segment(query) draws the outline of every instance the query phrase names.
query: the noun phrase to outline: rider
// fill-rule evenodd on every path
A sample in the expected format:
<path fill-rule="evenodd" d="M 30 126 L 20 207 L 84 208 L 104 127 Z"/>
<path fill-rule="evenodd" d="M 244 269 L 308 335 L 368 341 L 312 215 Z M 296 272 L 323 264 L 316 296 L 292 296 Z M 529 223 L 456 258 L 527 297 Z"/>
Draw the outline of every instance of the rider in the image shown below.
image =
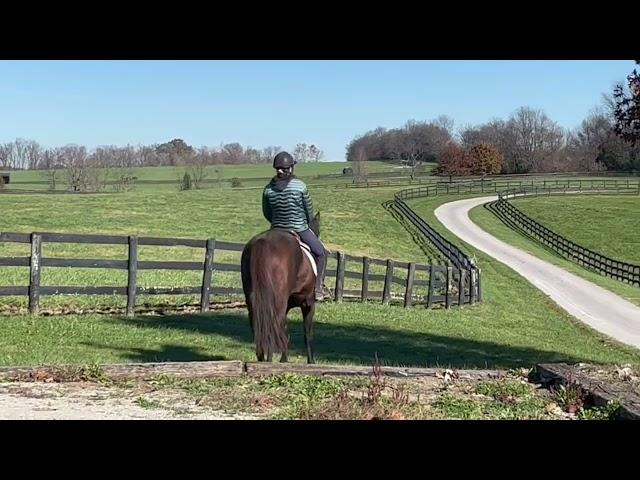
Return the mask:
<path fill-rule="evenodd" d="M 326 298 L 323 289 L 323 282 L 327 259 L 324 247 L 315 234 L 309 227 L 313 217 L 313 208 L 312 201 L 305 183 L 293 175 L 293 166 L 297 163 L 289 153 L 282 151 L 273 158 L 273 167 L 277 173 L 263 191 L 262 207 L 264 216 L 271 224 L 271 229 L 282 229 L 296 232 L 304 243 L 309 246 L 317 261 L 317 273 L 315 291 L 315 300 L 322 300 Z"/>

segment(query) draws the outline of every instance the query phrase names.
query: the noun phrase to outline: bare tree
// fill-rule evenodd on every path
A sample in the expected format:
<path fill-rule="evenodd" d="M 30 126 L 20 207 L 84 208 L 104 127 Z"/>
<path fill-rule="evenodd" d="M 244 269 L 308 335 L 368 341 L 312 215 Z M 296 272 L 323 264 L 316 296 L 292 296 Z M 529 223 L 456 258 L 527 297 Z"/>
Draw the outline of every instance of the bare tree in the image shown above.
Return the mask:
<path fill-rule="evenodd" d="M 188 161 L 187 173 L 190 175 L 193 188 L 198 189 L 202 187 L 202 183 L 206 178 L 208 173 L 207 168 L 211 163 L 211 153 L 207 147 L 200 147 L 196 152 Z"/>
<path fill-rule="evenodd" d="M 313 162 L 317 162 L 321 159 L 323 155 L 323 151 L 318 147 L 316 145 L 312 144 L 308 149 L 308 153 L 309 161 Z"/>
<path fill-rule="evenodd" d="M 280 146 L 270 146 L 262 149 L 260 153 L 260 163 L 268 164 L 272 162 L 276 154 L 283 150 Z"/>
<path fill-rule="evenodd" d="M 0 144 L 0 167 L 7 169 L 13 167 L 13 154 L 14 146 L 13 142 L 9 142 L 11 143 Z"/>
<path fill-rule="evenodd" d="M 363 182 L 367 180 L 368 173 L 368 169 L 367 156 L 364 147 L 359 147 L 356 155 L 352 162 L 352 167 L 354 182 L 358 183 Z"/>
<path fill-rule="evenodd" d="M 241 144 L 236 142 L 224 145 L 221 150 L 221 154 L 223 162 L 221 163 L 230 164 L 239 164 L 243 163 L 244 157 L 244 149 Z"/>
<path fill-rule="evenodd" d="M 506 165 L 508 170 L 515 173 L 526 173 L 532 171 L 538 172 L 548 170 L 548 164 L 553 162 L 558 153 L 563 146 L 564 136 L 564 131 L 541 110 L 536 110 L 529 107 L 521 107 L 512 114 L 506 126 L 505 135 L 503 139 L 506 148 L 504 152 Z"/>
<path fill-rule="evenodd" d="M 41 168 L 44 168 L 44 177 L 48 182 L 48 187 L 50 191 L 55 191 L 57 187 L 57 180 L 60 178 L 62 165 L 59 161 L 59 149 L 45 149 L 42 155 Z"/>
<path fill-rule="evenodd" d="M 295 147 L 293 155 L 294 159 L 299 163 L 306 163 L 309 159 L 309 146 L 305 143 L 298 143 Z"/>

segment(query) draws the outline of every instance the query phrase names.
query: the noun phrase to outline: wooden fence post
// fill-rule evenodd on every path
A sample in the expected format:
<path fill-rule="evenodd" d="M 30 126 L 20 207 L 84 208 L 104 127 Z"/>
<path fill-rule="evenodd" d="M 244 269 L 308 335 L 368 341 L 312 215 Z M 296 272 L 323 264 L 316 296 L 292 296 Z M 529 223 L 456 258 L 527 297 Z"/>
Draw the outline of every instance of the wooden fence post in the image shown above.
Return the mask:
<path fill-rule="evenodd" d="M 361 301 L 365 303 L 368 299 L 368 281 L 369 267 L 370 263 L 368 257 L 363 257 L 362 272 L 362 280 Z"/>
<path fill-rule="evenodd" d="M 391 293 L 391 288 L 392 278 L 394 267 L 394 261 L 389 259 L 387 261 L 385 278 L 384 282 L 384 286 L 382 300 L 383 305 L 388 305 L 390 301 Z"/>
<path fill-rule="evenodd" d="M 128 258 L 128 275 L 127 298 L 127 316 L 131 317 L 134 315 L 134 311 L 136 298 L 136 289 L 137 267 L 137 250 L 138 240 L 136 236 L 129 236 L 128 241 L 129 245 Z"/>
<path fill-rule="evenodd" d="M 343 252 L 338 251 L 337 254 L 336 279 L 335 286 L 335 302 L 341 302 L 343 298 L 344 275 L 345 273 L 345 258 Z"/>
<path fill-rule="evenodd" d="M 452 271 L 452 267 L 448 266 L 450 267 L 447 267 L 446 275 L 446 279 L 445 300 L 445 307 L 446 309 L 450 308 L 450 294 L 449 296 L 450 291 L 451 277 Z"/>
<path fill-rule="evenodd" d="M 427 301 L 427 308 L 430 308 L 432 306 L 433 298 L 434 283 L 435 271 L 435 267 L 434 265 L 430 265 L 428 286 Z"/>
<path fill-rule="evenodd" d="M 39 310 L 40 284 L 41 274 L 42 242 L 42 236 L 36 233 L 32 233 L 31 238 L 30 276 L 29 291 L 29 311 L 33 314 L 37 314 Z"/>
<path fill-rule="evenodd" d="M 213 264 L 215 248 L 215 239 L 207 239 L 206 244 L 205 257 L 204 264 L 200 308 L 201 312 L 207 312 L 210 308 L 210 294 L 213 268 Z"/>
<path fill-rule="evenodd" d="M 462 268 L 459 269 L 458 296 L 458 306 L 462 306 L 464 302 L 464 282 L 465 274 L 466 270 Z"/>
<path fill-rule="evenodd" d="M 472 268 L 469 272 L 470 276 L 469 281 L 469 302 L 472 306 L 475 302 L 476 296 L 475 287 L 476 289 L 476 280 L 475 282 L 476 274 L 476 270 Z"/>
<path fill-rule="evenodd" d="M 406 286 L 404 302 L 404 307 L 407 308 L 411 306 L 412 302 L 412 298 L 413 288 L 415 273 L 415 263 L 408 263 L 408 269 Z"/>

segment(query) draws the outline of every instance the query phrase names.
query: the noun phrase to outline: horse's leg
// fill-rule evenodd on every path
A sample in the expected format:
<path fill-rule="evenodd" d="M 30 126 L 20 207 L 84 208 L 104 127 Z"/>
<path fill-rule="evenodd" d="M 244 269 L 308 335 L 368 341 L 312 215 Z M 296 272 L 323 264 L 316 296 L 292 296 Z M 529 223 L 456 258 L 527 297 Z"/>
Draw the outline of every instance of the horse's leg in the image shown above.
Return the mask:
<path fill-rule="evenodd" d="M 270 350 L 269 353 L 267 355 L 267 362 L 272 362 L 273 358 L 273 354 Z"/>
<path fill-rule="evenodd" d="M 313 351 L 313 324 L 315 309 L 315 302 L 311 301 L 313 302 L 309 305 L 305 305 L 301 306 L 303 316 L 304 328 L 304 335 L 305 345 L 307 349 L 307 359 L 309 364 L 315 363 Z"/>
<path fill-rule="evenodd" d="M 289 344 L 288 340 L 285 349 L 281 354 L 280 362 L 285 364 L 288 360 L 288 342 Z M 284 328 L 287 339 L 289 338 L 288 327 L 287 319 L 285 313 L 284 323 L 283 328 Z"/>

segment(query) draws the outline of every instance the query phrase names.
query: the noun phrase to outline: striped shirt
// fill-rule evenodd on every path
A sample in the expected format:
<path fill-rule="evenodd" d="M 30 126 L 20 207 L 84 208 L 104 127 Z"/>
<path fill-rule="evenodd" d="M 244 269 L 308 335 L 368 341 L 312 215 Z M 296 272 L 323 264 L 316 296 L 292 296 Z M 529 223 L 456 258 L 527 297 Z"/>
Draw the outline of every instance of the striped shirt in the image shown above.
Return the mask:
<path fill-rule="evenodd" d="M 264 217 L 271 223 L 272 228 L 277 228 L 291 230 L 299 232 L 309 229 L 309 225 L 313 217 L 313 207 L 311 198 L 304 182 L 293 177 L 283 189 L 277 189 L 273 181 L 266 186 L 263 192 L 262 204 Z"/>

